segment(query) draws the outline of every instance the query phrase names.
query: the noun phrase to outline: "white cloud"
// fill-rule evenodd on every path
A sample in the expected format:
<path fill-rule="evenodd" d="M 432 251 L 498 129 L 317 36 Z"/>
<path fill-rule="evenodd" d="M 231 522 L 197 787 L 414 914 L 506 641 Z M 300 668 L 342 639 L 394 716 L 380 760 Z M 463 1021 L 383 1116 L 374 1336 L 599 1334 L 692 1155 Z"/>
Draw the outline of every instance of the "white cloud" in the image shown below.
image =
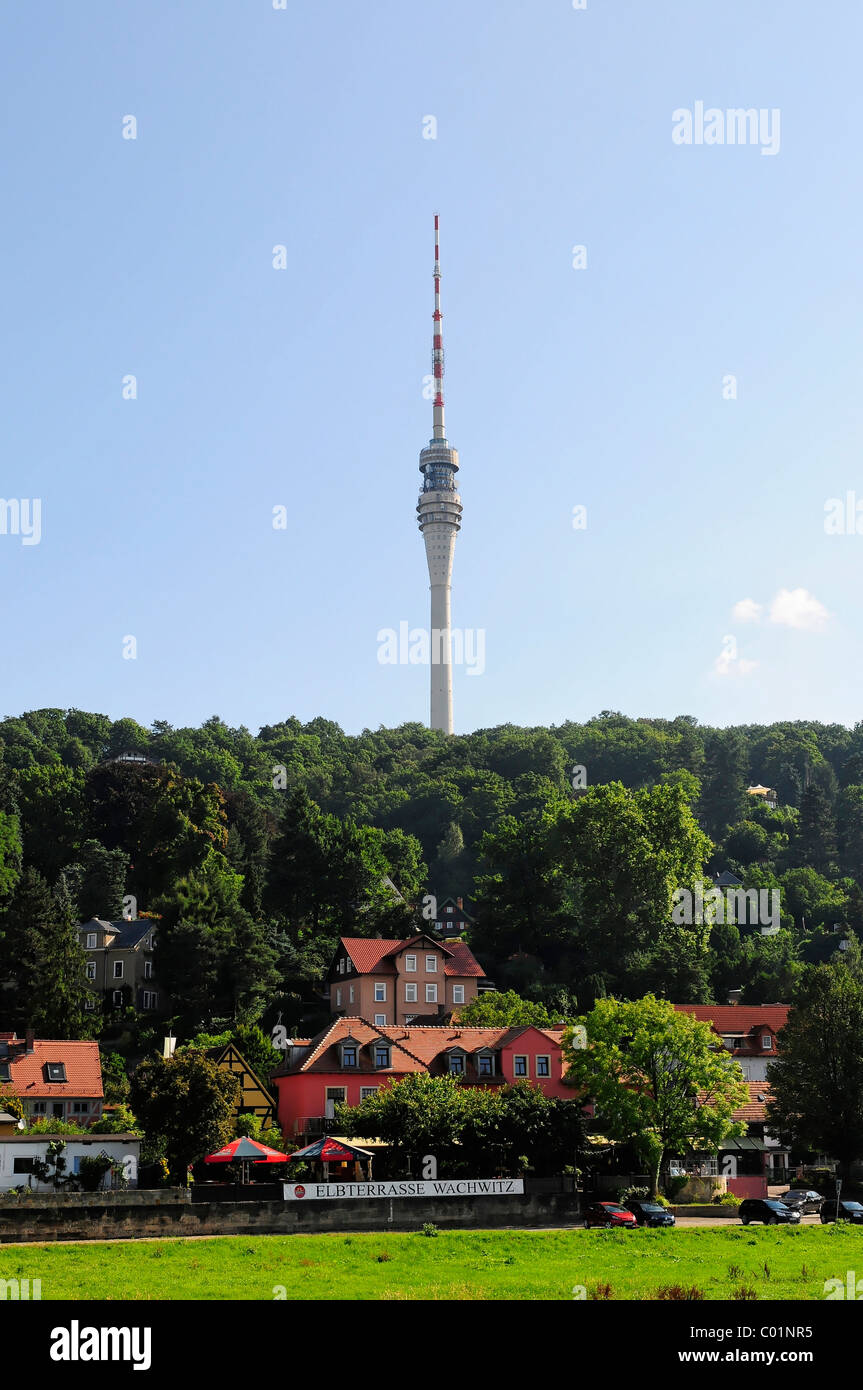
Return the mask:
<path fill-rule="evenodd" d="M 762 605 L 749 598 L 745 598 L 735 604 L 732 610 L 732 615 L 735 620 L 742 622 L 754 622 L 758 621 L 762 611 Z"/>
<path fill-rule="evenodd" d="M 830 615 L 826 607 L 805 589 L 800 588 L 793 590 L 781 589 L 776 595 L 771 603 L 769 616 L 772 623 L 802 630 L 816 630 L 823 627 Z"/>
<path fill-rule="evenodd" d="M 758 663 L 752 660 L 733 657 L 729 651 L 724 650 L 714 661 L 713 672 L 716 676 L 725 677 L 742 677 L 748 674 L 757 667 Z"/>

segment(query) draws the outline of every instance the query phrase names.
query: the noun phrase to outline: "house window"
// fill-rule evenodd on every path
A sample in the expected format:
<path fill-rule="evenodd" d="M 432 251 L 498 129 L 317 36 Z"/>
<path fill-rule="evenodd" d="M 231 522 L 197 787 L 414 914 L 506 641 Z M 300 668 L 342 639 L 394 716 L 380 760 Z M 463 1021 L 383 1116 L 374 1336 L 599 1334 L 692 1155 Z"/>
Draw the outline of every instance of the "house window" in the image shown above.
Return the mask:
<path fill-rule="evenodd" d="M 386 1002 L 386 984 L 382 982 L 376 982 L 374 986 L 374 1002 Z"/>
<path fill-rule="evenodd" d="M 7 1061 L 0 1061 L 0 1082 L 9 1082 L 10 1078 L 10 1063 Z"/>
<path fill-rule="evenodd" d="M 122 990 L 114 990 L 112 993 L 112 1005 L 116 1007 L 122 1005 L 123 999 Z"/>
<path fill-rule="evenodd" d="M 414 973 L 417 969 L 417 957 L 413 954 L 408 954 L 405 958 L 405 971 L 409 973 Z"/>
<path fill-rule="evenodd" d="M 414 983 L 407 983 L 405 986 L 405 1002 L 412 1003 L 417 1003 L 417 985 Z"/>
<path fill-rule="evenodd" d="M 425 1002 L 430 1003 L 437 1003 L 437 985 L 433 984 L 427 983 L 425 987 Z"/>
<path fill-rule="evenodd" d="M 448 1067 L 450 1074 L 457 1075 L 463 1075 L 465 1070 L 465 1059 L 463 1054 L 459 1053 L 454 1053 L 449 1055 L 448 1063 Z"/>
<path fill-rule="evenodd" d="M 46 1065 L 47 1078 L 48 1082 L 55 1083 L 67 1082 L 67 1078 L 65 1062 L 48 1062 Z"/>
<path fill-rule="evenodd" d="M 464 985 L 455 985 L 453 988 L 453 1004 L 464 1004 L 465 1000 Z"/>
<path fill-rule="evenodd" d="M 113 962 L 113 979 L 122 979 L 124 975 L 124 962 L 121 960 L 117 960 Z"/>
<path fill-rule="evenodd" d="M 144 991 L 143 994 L 143 1008 L 146 1010 L 154 1010 L 157 1008 L 158 996 L 156 992 Z"/>
<path fill-rule="evenodd" d="M 94 932 L 89 932 L 86 936 L 86 943 L 87 949 L 95 949 L 97 946 L 97 934 Z"/>
<path fill-rule="evenodd" d="M 72 1112 L 75 1114 L 85 1114 L 89 1109 L 89 1103 L 86 1101 L 74 1101 L 72 1104 Z"/>
<path fill-rule="evenodd" d="M 390 1063 L 390 1049 L 386 1044 L 375 1045 L 374 1052 L 374 1063 L 377 1068 L 382 1068 L 389 1067 Z"/>
<path fill-rule="evenodd" d="M 41 1101 L 31 1103 L 31 1114 L 35 1116 L 44 1115 L 47 1113 L 47 1102 Z"/>
<path fill-rule="evenodd" d="M 13 1174 L 29 1174 L 33 1172 L 34 1159 L 31 1157 L 27 1158 L 13 1158 Z"/>
<path fill-rule="evenodd" d="M 539 1078 L 546 1078 L 550 1077 L 550 1055 L 540 1055 L 536 1057 L 536 1076 Z"/>
<path fill-rule="evenodd" d="M 769 1033 L 762 1036 L 762 1050 L 767 1051 L 772 1051 L 772 1037 Z"/>
<path fill-rule="evenodd" d="M 92 961 L 88 961 L 86 964 L 86 979 L 93 981 L 96 979 L 96 963 Z"/>
<path fill-rule="evenodd" d="M 517 1077 L 524 1077 L 528 1076 L 528 1057 L 521 1055 L 514 1056 L 514 1075 Z"/>
<path fill-rule="evenodd" d="M 360 1100 L 361 1102 L 371 1096 L 375 1095 L 379 1087 L 377 1086 L 362 1086 L 360 1089 Z"/>
<path fill-rule="evenodd" d="M 353 1043 L 347 1043 L 342 1045 L 342 1067 L 356 1067 L 357 1063 L 357 1046 Z"/>
<path fill-rule="evenodd" d="M 493 1075 L 493 1059 L 491 1054 L 481 1054 L 477 1060 L 477 1067 L 478 1075 L 483 1076 L 489 1076 Z"/>
<path fill-rule="evenodd" d="M 86 1011 L 94 1011 L 96 1008 L 96 1000 L 92 998 L 87 998 L 84 1005 Z"/>
<path fill-rule="evenodd" d="M 437 973 L 437 957 L 433 955 L 426 955 L 425 959 L 426 971 L 428 973 Z"/>
<path fill-rule="evenodd" d="M 386 1014 L 374 1014 L 374 1022 L 375 1026 L 385 1026 L 387 1022 L 387 1018 Z"/>
<path fill-rule="evenodd" d="M 342 1006 L 342 990 L 339 986 L 335 992 L 336 997 L 335 999 L 336 1007 L 339 1008 Z"/>
<path fill-rule="evenodd" d="M 354 1004 L 355 1000 L 355 987 L 352 985 L 350 985 L 349 990 L 349 1002 Z"/>
<path fill-rule="evenodd" d="M 153 964 L 151 960 L 144 960 L 144 979 L 149 980 L 152 978 Z"/>

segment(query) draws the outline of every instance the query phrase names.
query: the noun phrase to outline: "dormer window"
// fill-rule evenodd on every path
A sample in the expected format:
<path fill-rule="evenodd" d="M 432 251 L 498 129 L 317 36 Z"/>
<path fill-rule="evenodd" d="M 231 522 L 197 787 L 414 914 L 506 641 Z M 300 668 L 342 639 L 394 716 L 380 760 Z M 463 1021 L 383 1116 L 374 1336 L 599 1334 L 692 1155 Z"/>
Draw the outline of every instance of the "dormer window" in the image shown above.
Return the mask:
<path fill-rule="evenodd" d="M 86 935 L 86 949 L 95 949 L 97 946 L 97 932 L 88 932 Z"/>
<path fill-rule="evenodd" d="M 10 1082 L 10 1064 L 8 1060 L 0 1060 L 0 1082 Z"/>
<path fill-rule="evenodd" d="M 390 1065 L 390 1045 L 385 1043 L 374 1044 L 374 1064 L 376 1068 L 388 1068 Z"/>
<path fill-rule="evenodd" d="M 356 1042 L 352 1041 L 342 1043 L 341 1053 L 342 1055 L 342 1066 L 345 1068 L 356 1068 L 357 1064 L 358 1049 Z"/>
<path fill-rule="evenodd" d="M 449 1054 L 448 1061 L 448 1069 L 450 1074 L 461 1076 L 465 1074 L 465 1054 L 457 1051 Z"/>
<path fill-rule="evenodd" d="M 64 1062 L 49 1062 L 46 1065 L 47 1081 L 53 1083 L 65 1083 L 67 1080 L 66 1067 Z"/>
<path fill-rule="evenodd" d="M 493 1057 L 491 1053 L 482 1053 L 477 1058 L 477 1072 L 479 1076 L 491 1076 L 494 1074 L 493 1069 Z"/>
<path fill-rule="evenodd" d="M 762 1035 L 762 1050 L 767 1051 L 771 1051 L 773 1047 L 772 1035 L 770 1033 Z"/>

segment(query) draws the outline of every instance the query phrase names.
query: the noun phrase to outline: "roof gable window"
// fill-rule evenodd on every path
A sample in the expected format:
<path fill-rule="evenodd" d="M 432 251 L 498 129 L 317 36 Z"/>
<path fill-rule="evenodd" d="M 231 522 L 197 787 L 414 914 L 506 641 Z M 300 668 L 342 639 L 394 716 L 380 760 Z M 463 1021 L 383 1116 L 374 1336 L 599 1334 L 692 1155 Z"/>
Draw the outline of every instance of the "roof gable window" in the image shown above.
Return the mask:
<path fill-rule="evenodd" d="M 53 1083 L 63 1083 L 67 1082 L 66 1066 L 64 1062 L 46 1062 L 46 1071 L 47 1081 Z"/>

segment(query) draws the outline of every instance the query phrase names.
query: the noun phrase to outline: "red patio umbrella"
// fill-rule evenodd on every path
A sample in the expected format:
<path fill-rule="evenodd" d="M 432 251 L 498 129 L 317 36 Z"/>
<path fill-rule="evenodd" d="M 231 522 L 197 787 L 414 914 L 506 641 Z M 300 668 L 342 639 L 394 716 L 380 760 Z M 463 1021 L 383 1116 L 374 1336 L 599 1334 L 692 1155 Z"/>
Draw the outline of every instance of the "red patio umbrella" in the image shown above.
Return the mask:
<path fill-rule="evenodd" d="M 226 1163 L 239 1160 L 243 1165 L 243 1182 L 247 1180 L 247 1163 L 267 1163 L 286 1162 L 289 1156 L 244 1135 L 232 1141 L 216 1152 L 205 1157 L 204 1162 L 208 1164 L 215 1163 Z"/>

